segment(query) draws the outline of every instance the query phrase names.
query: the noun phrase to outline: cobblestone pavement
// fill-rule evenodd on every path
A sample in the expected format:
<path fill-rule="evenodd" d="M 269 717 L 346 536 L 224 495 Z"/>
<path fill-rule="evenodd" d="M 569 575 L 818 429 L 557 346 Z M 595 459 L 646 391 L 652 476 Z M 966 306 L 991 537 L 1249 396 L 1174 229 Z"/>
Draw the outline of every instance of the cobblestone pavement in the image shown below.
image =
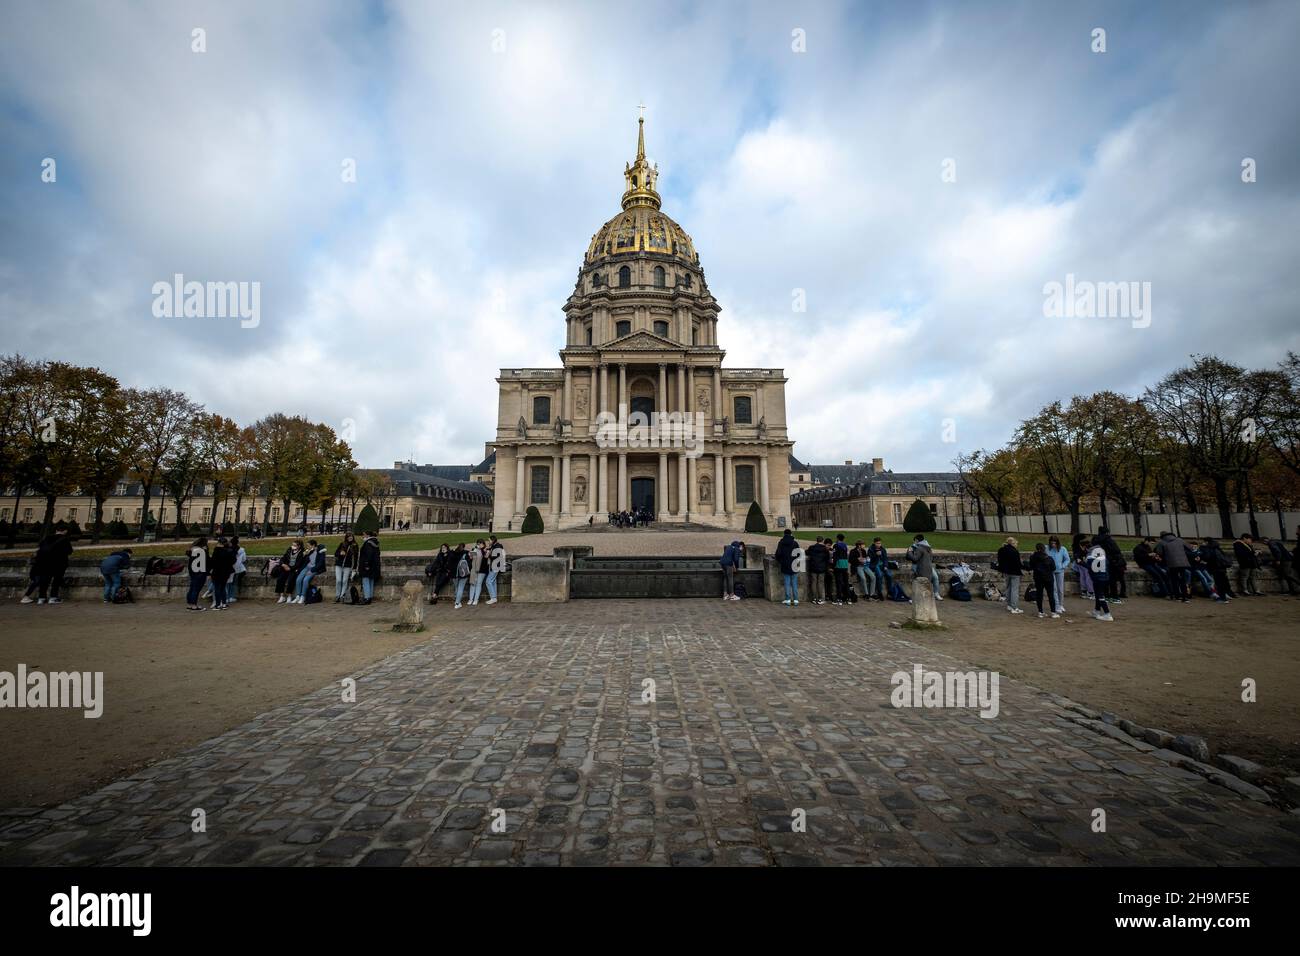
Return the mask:
<path fill-rule="evenodd" d="M 984 720 L 971 710 L 893 708 L 890 675 L 919 663 L 932 670 L 962 670 L 962 663 L 822 608 L 799 615 L 767 602 L 590 602 L 540 608 L 510 607 L 391 656 L 356 675 L 356 703 L 343 703 L 339 686 L 323 688 L 171 759 L 47 811 L 13 811 L 0 822 L 0 864 L 648 864 L 697 865 L 953 864 L 1110 865 L 1300 863 L 1300 819 L 1238 795 L 1068 720 L 1046 694 L 1013 680 L 1002 680 L 999 716 Z M 1097 807 L 1107 811 L 1106 833 L 1090 828 Z M 656 701 L 641 702 L 645 678 L 656 681 Z M 192 833 L 194 810 L 206 813 L 206 833 Z M 791 827 L 799 809 L 806 814 L 806 832 Z"/>

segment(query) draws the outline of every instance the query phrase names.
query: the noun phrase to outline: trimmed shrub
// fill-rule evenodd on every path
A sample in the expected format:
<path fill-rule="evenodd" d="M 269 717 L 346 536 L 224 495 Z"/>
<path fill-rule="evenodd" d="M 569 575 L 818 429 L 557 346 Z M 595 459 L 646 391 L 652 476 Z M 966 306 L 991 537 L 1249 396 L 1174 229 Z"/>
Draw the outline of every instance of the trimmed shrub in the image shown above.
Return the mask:
<path fill-rule="evenodd" d="M 936 530 L 936 521 L 928 506 L 921 500 L 917 498 L 909 508 L 904 519 L 903 526 L 905 531 L 915 533 L 928 533 Z"/>
<path fill-rule="evenodd" d="M 543 533 L 544 529 L 544 523 L 540 513 L 535 506 L 530 505 L 527 509 L 521 527 L 521 534 L 536 534 Z"/>
<path fill-rule="evenodd" d="M 746 518 L 745 529 L 746 533 L 766 533 L 768 529 L 765 518 L 757 502 L 752 501 Z"/>
<path fill-rule="evenodd" d="M 126 525 L 122 520 L 111 520 L 107 526 L 107 533 L 108 537 L 122 539 L 128 538 L 130 534 Z"/>
<path fill-rule="evenodd" d="M 353 530 L 355 533 L 360 534 L 365 532 L 378 533 L 380 525 L 379 517 L 376 511 L 372 505 L 366 504 L 357 517 Z"/>

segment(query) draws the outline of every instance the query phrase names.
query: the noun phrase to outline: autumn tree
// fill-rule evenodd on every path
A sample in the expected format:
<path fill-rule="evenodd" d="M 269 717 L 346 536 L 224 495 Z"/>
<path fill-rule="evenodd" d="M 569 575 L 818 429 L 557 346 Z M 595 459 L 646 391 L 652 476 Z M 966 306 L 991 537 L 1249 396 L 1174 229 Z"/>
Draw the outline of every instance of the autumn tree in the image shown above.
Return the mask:
<path fill-rule="evenodd" d="M 139 440 L 135 448 L 131 470 L 134 477 L 142 483 L 142 517 L 139 534 L 143 540 L 150 513 L 150 503 L 155 485 L 159 482 L 164 465 L 182 437 L 203 412 L 202 406 L 181 393 L 165 387 L 143 390 L 129 390 L 127 396 L 128 407 L 132 409 Z"/>
<path fill-rule="evenodd" d="M 1064 408 L 1059 400 L 1046 406 L 1036 415 L 1022 423 L 1016 433 L 1015 446 L 1043 481 L 1056 493 L 1070 514 L 1072 535 L 1080 531 L 1080 505 L 1084 496 L 1098 488 L 1098 479 L 1094 423 L 1083 401 L 1076 397 Z"/>

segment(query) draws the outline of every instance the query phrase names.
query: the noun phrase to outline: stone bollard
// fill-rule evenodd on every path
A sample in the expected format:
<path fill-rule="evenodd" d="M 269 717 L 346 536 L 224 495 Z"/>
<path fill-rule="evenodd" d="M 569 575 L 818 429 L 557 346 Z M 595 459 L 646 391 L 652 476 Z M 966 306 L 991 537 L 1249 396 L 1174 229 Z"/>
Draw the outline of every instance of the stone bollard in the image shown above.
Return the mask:
<path fill-rule="evenodd" d="M 400 602 L 398 622 L 392 629 L 399 632 L 419 632 L 423 630 L 424 610 L 424 604 L 423 600 L 424 586 L 418 581 L 410 580 L 403 585 Z"/>
<path fill-rule="evenodd" d="M 941 626 L 939 620 L 932 582 L 929 578 L 917 578 L 913 579 L 912 607 L 913 611 L 912 624 L 919 627 L 928 627 Z"/>

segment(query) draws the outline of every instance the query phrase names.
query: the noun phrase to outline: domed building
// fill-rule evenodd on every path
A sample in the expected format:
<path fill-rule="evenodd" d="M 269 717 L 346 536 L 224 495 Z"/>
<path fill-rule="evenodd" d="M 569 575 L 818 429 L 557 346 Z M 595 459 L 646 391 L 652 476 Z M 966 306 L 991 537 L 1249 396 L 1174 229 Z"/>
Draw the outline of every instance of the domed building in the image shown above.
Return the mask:
<path fill-rule="evenodd" d="M 758 502 L 771 528 L 786 526 L 789 518 L 789 472 L 783 371 L 779 369 L 724 369 L 716 332 L 720 306 L 710 292 L 691 236 L 661 209 L 656 170 L 645 158 L 644 118 L 639 120 L 636 160 L 625 167 L 621 211 L 598 229 L 587 247 L 573 292 L 564 306 L 567 330 L 560 368 L 501 369 L 499 379 L 494 528 L 517 530 L 529 505 L 539 508 L 548 530 L 605 522 L 611 512 L 647 509 L 659 523 L 687 523 L 742 530 L 752 502 Z"/>

